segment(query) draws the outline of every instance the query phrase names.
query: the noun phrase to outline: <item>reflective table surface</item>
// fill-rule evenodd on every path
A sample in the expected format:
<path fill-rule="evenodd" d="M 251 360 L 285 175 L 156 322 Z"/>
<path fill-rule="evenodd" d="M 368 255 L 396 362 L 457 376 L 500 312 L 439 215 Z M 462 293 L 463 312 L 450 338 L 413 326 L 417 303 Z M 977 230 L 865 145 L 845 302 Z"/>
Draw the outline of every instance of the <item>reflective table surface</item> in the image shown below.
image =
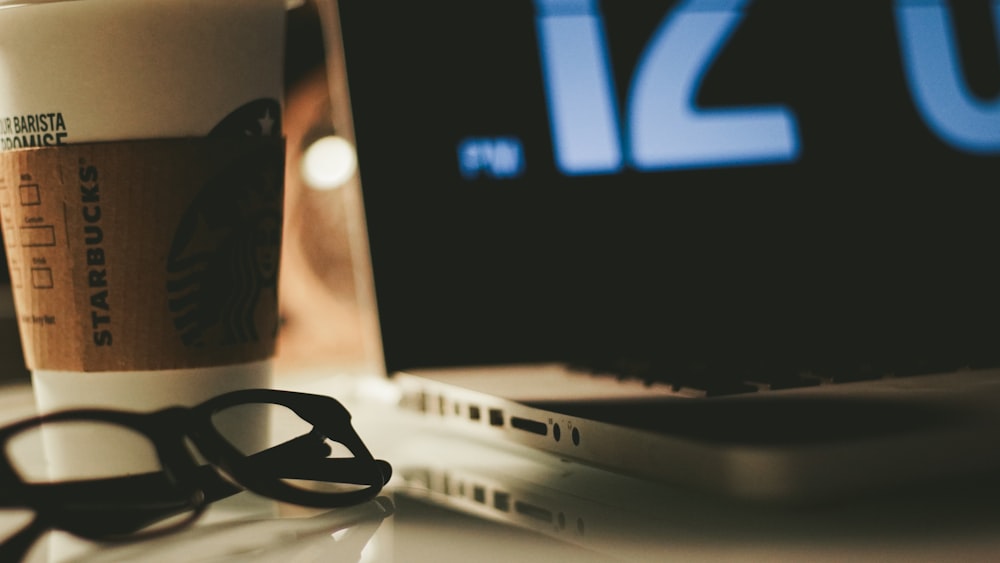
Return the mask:
<path fill-rule="evenodd" d="M 391 391 L 373 382 L 368 386 L 334 376 L 296 378 L 276 387 L 338 396 L 353 414 L 353 423 L 375 456 L 391 461 L 395 476 L 379 498 L 352 508 L 316 510 L 281 504 L 246 493 L 214 504 L 196 526 L 173 535 L 126 545 L 96 545 L 58 532 L 50 533 L 30 552 L 29 561 L 156 561 L 407 562 L 692 561 L 900 561 L 987 560 L 1000 558 L 1000 487 L 991 476 L 809 506 L 772 506 L 745 504 L 619 475 L 516 447 L 488 447 L 428 426 L 422 418 L 391 409 Z M 0 386 L 0 418 L 7 422 L 33 413 L 32 391 L 26 383 Z M 13 511 L 0 511 L 0 531 L 7 533 L 27 516 Z"/>

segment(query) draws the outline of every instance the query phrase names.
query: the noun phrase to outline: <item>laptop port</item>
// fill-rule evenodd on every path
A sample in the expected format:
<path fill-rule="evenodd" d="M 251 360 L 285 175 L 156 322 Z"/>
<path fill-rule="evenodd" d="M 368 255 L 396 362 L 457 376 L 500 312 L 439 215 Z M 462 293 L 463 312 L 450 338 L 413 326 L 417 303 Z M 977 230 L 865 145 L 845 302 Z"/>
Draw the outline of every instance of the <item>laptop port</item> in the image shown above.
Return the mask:
<path fill-rule="evenodd" d="M 514 428 L 543 436 L 546 436 L 548 432 L 548 427 L 545 423 L 525 418 L 511 416 L 510 423 L 513 428 Z"/>
<path fill-rule="evenodd" d="M 489 409 L 489 421 L 490 425 L 495 426 L 503 426 L 504 422 L 504 417 L 502 409 Z"/>

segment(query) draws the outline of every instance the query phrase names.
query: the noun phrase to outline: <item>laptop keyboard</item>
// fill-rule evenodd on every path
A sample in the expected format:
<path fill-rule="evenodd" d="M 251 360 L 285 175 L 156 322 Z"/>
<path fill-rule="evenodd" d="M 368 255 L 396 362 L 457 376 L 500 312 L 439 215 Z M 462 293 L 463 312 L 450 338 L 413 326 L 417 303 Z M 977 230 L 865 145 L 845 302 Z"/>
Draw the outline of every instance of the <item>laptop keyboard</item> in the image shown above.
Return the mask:
<path fill-rule="evenodd" d="M 680 362 L 665 360 L 618 359 L 573 362 L 570 367 L 597 377 L 612 377 L 622 380 L 639 380 L 647 385 L 670 386 L 676 393 L 697 397 L 710 397 L 799 388 L 813 386 L 855 382 L 947 372 L 959 370 L 995 366 L 995 362 L 949 359 L 884 362 L 846 362 L 838 364 L 819 364 L 809 368 L 771 363 L 754 365 L 720 362 Z"/>

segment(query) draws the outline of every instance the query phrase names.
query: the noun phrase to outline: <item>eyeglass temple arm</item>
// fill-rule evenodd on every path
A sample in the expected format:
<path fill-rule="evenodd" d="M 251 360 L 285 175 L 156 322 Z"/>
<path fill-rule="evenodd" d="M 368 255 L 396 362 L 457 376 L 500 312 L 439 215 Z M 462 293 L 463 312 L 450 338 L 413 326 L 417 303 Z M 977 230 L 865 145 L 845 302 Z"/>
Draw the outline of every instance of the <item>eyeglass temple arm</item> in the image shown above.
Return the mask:
<path fill-rule="evenodd" d="M 392 473 L 391 466 L 385 460 L 373 460 L 362 442 L 356 436 L 344 437 L 351 451 L 368 457 L 332 458 L 327 457 L 332 451 L 323 434 L 315 428 L 311 431 L 287 442 L 283 446 L 295 442 L 297 451 L 302 453 L 311 445 L 316 448 L 315 454 L 290 461 L 286 451 L 272 448 L 250 457 L 250 464 L 254 471 L 268 473 L 271 477 L 364 485 L 376 485 L 373 482 L 372 461 L 382 479 L 380 486 L 387 483 Z"/>
<path fill-rule="evenodd" d="M 272 477 L 334 483 L 380 486 L 386 485 L 392 474 L 391 466 L 387 461 L 375 459 L 373 468 L 372 462 L 355 458 L 324 458 L 288 467 L 279 472 L 275 471 Z M 373 482 L 375 476 L 380 476 L 379 483 Z M 268 472 L 271 468 L 260 468 Z M 376 469 L 378 473 L 374 473 L 372 469 Z"/>

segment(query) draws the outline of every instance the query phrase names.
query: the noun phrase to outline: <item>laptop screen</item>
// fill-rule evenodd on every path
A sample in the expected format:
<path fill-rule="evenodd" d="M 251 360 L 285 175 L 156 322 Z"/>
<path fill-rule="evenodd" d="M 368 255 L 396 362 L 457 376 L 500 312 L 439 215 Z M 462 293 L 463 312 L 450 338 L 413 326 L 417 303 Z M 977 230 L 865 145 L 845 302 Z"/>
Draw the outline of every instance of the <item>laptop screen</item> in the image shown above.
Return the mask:
<path fill-rule="evenodd" d="M 831 365 L 874 366 L 887 371 L 994 364 L 1000 335 L 997 212 L 990 196 L 1000 177 L 1000 5 L 994 1 L 901 0 L 814 2 L 763 0 L 610 1 L 606 0 L 340 0 L 340 12 L 384 348 L 388 370 L 445 365 L 654 357 L 679 362 L 716 362 L 816 369 Z"/>

